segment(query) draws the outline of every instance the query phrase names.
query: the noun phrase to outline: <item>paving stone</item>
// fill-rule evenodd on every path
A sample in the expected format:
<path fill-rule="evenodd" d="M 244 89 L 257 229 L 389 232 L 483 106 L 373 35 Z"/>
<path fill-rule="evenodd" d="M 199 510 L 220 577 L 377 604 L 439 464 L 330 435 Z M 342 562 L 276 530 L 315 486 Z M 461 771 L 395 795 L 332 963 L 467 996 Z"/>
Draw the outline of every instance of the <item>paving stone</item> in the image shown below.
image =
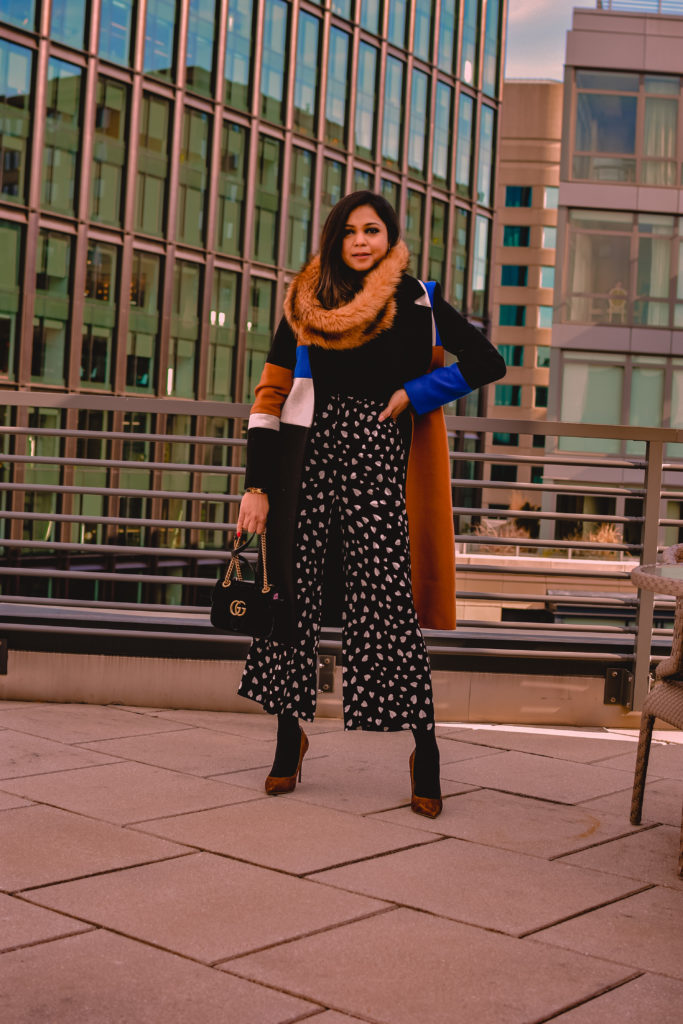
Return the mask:
<path fill-rule="evenodd" d="M 680 846 L 680 827 L 660 826 L 563 858 L 562 862 L 595 870 L 679 889 L 683 892 L 683 879 L 678 874 L 678 861 Z"/>
<path fill-rule="evenodd" d="M 198 728 L 188 728 L 163 734 L 97 742 L 80 748 L 91 750 L 138 762 L 161 767 L 188 774 L 205 777 L 260 766 L 270 769 L 273 758 L 273 748 L 261 740 L 225 734 Z"/>
<path fill-rule="evenodd" d="M 225 970 L 316 1000 L 340 1012 L 386 1024 L 454 1024 L 454 1020 L 475 1024 L 524 1024 L 550 1016 L 630 976 L 629 969 L 595 959 L 565 953 L 562 957 L 548 956 L 550 949 L 440 918 L 403 909 L 399 909 L 226 963 Z"/>
<path fill-rule="evenodd" d="M 544 756 L 513 751 L 493 754 L 489 757 L 480 757 L 473 760 L 442 766 L 442 777 L 468 783 L 476 786 L 519 794 L 562 803 L 575 804 L 609 793 L 615 792 L 623 788 L 623 778 L 621 773 L 615 769 L 582 764 Z"/>
<path fill-rule="evenodd" d="M 558 729 L 556 733 L 494 729 L 472 729 L 459 731 L 455 734 L 458 741 L 482 745 L 486 747 L 503 749 L 543 755 L 576 762 L 587 763 L 623 754 L 634 758 L 637 745 L 637 733 L 634 740 L 624 739 L 615 739 L 606 733 L 586 731 L 582 736 L 571 736 Z M 449 730 L 437 729 L 439 738 L 449 738 Z"/>
<path fill-rule="evenodd" d="M 657 887 L 555 926 L 533 937 L 534 944 L 541 943 L 573 950 L 644 970 L 683 979 L 683 893 L 674 892 L 670 889 Z"/>
<path fill-rule="evenodd" d="M 187 848 L 164 840 L 119 828 L 113 825 L 46 806 L 31 806 L 4 812 L 0 834 L 0 889 L 14 891 L 95 873 L 180 855 L 187 852 Z"/>
<path fill-rule="evenodd" d="M 383 903 L 273 871 L 210 854 L 200 853 L 186 857 L 31 891 L 26 896 L 34 903 L 58 910 L 170 950 L 209 963 L 371 914 L 384 907 Z"/>
<path fill-rule="evenodd" d="M 14 710 L 0 711 L 0 725 L 22 732 L 70 744 L 81 743 L 111 738 L 174 731 L 183 727 L 182 723 L 167 722 L 148 716 L 138 715 L 99 705 L 74 704 L 52 707 L 45 705 Z"/>
<path fill-rule="evenodd" d="M 607 839 L 635 831 L 628 819 L 581 807 L 558 804 L 487 790 L 478 790 L 446 800 L 442 815 L 434 820 L 412 814 L 409 809 L 402 809 L 375 816 L 375 820 L 392 822 L 473 842 L 545 858 L 554 858 L 569 852 L 591 846 Z"/>
<path fill-rule="evenodd" d="M 651 747 L 648 765 L 648 778 L 655 777 L 683 780 L 683 746 L 672 743 L 652 745 Z M 631 755 L 623 755 L 605 759 L 600 762 L 601 766 L 634 774 L 636 761 L 636 754 L 635 749 Z"/>
<path fill-rule="evenodd" d="M 553 1019 L 554 1024 L 640 1024 L 644 1021 L 655 1021 L 659 1024 L 680 1024 L 683 1014 L 683 983 L 669 978 L 646 974 Z"/>
<path fill-rule="evenodd" d="M 363 1024 L 361 1018 L 348 1016 L 348 1015 L 331 1010 L 328 1010 L 307 1019 L 310 1024 Z"/>
<path fill-rule="evenodd" d="M 182 723 L 222 732 L 230 733 L 247 738 L 260 739 L 275 745 L 277 729 L 277 721 L 275 717 L 264 712 L 249 714 L 237 712 L 219 712 L 185 709 L 160 711 L 156 716 L 158 719 L 172 723 Z M 344 732 L 341 720 L 322 718 L 312 723 L 303 723 L 308 736 L 323 734 L 331 732 Z"/>
<path fill-rule="evenodd" d="M 642 816 L 643 825 L 654 822 L 675 826 L 680 825 L 683 800 L 683 782 L 669 779 L 653 780 L 648 779 L 646 783 Z M 583 806 L 616 815 L 628 821 L 630 816 L 632 793 L 632 780 L 629 780 L 628 788 L 615 793 L 586 802 Z"/>
<path fill-rule="evenodd" d="M 12 808 L 15 808 L 25 806 L 29 806 L 29 802 L 20 798 L 20 797 L 14 795 L 0 790 L 0 811 Z"/>
<path fill-rule="evenodd" d="M 184 775 L 163 769 L 140 764 L 120 762 L 96 768 L 67 771 L 5 783 L 6 787 L 28 798 L 118 824 L 130 824 L 153 818 L 188 812 L 254 799 L 253 792 L 228 784 Z"/>
<path fill-rule="evenodd" d="M 27 903 L 23 900 L 0 893 L 0 952 L 89 930 L 91 927 L 64 916 Z"/>
<path fill-rule="evenodd" d="M 288 799 L 362 815 L 398 807 L 410 800 L 410 781 L 407 766 L 401 771 L 382 762 L 374 763 L 361 762 L 343 763 L 341 757 L 329 755 L 304 760 L 302 783 Z M 264 771 L 260 768 L 250 771 L 233 773 L 214 777 L 215 781 L 222 781 L 249 788 L 262 795 L 264 791 Z M 442 791 L 444 795 L 466 792 L 474 788 L 469 785 L 442 779 Z"/>
<path fill-rule="evenodd" d="M 360 730 L 341 731 L 341 730 L 314 737 L 308 755 L 324 755 L 335 758 L 340 773 L 348 765 L 384 763 L 388 767 L 402 771 L 407 769 L 409 756 L 414 748 L 414 741 L 410 730 L 402 730 L 395 732 L 371 732 Z"/>
<path fill-rule="evenodd" d="M 355 816 L 340 811 L 296 803 L 287 796 L 279 798 L 266 797 L 244 804 L 193 813 L 147 823 L 138 827 L 149 833 L 293 874 L 304 874 L 347 862 L 370 857 L 433 840 L 433 836 L 419 833 L 412 829 Z"/>
<path fill-rule="evenodd" d="M 82 935 L 13 952 L 0 957 L 0 993 L 4 1019 L 12 1024 L 136 1024 L 186 1024 L 197 1021 L 207 1024 L 288 1024 L 315 1010 L 313 1004 L 240 979 L 134 941 L 99 930 Z"/>
<path fill-rule="evenodd" d="M 88 766 L 114 763 L 117 758 L 51 741 L 11 730 L 6 728 L 3 733 L 0 749 L 0 779 L 11 779 Z"/>
<path fill-rule="evenodd" d="M 537 858 L 451 839 L 427 846 L 395 853 L 380 859 L 350 865 L 315 874 L 313 878 L 325 884 L 423 910 L 466 923 L 515 935 L 522 935 L 638 890 L 640 883 L 555 862 L 549 863 Z"/>

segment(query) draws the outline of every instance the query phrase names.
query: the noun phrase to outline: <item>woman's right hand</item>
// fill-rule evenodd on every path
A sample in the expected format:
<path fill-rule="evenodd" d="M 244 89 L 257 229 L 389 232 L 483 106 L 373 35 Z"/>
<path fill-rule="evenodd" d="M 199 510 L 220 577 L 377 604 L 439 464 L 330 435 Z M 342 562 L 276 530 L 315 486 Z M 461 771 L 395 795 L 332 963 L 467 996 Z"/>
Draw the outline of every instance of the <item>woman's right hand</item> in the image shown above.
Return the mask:
<path fill-rule="evenodd" d="M 237 524 L 237 534 L 246 532 L 260 534 L 265 531 L 269 507 L 268 496 L 264 493 L 245 492 L 241 501 Z"/>

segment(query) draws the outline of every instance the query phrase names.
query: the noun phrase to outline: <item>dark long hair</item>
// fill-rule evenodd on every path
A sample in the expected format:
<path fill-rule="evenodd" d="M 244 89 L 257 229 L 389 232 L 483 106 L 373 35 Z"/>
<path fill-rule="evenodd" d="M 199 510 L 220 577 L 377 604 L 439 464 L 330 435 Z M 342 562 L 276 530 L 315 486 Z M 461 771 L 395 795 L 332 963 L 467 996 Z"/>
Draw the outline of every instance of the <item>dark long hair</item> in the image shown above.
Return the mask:
<path fill-rule="evenodd" d="M 335 308 L 349 301 L 360 288 L 363 276 L 351 270 L 343 261 L 341 254 L 344 232 L 349 215 L 359 206 L 370 205 L 387 228 L 389 248 L 393 247 L 399 239 L 400 231 L 397 215 L 392 206 L 382 195 L 361 189 L 342 198 L 331 210 L 322 229 L 320 249 L 320 282 L 317 294 L 318 299 L 325 308 Z"/>

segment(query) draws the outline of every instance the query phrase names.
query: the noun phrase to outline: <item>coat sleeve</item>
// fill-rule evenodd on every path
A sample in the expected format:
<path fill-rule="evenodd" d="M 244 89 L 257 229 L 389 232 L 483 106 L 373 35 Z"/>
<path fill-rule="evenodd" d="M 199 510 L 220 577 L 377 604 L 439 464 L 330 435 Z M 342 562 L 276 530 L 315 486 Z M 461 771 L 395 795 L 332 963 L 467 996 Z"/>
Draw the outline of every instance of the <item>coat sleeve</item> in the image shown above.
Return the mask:
<path fill-rule="evenodd" d="M 270 488 L 276 457 L 282 407 L 292 387 L 296 353 L 296 339 L 284 316 L 276 331 L 258 384 L 255 389 L 255 399 L 250 412 L 247 436 L 247 455 L 245 477 L 245 487 L 259 487 L 267 492 Z"/>
<path fill-rule="evenodd" d="M 444 349 L 456 357 L 457 361 L 450 365 L 438 367 L 419 377 L 407 382 L 404 386 L 414 410 L 419 414 L 429 412 L 466 395 L 477 388 L 503 377 L 506 371 L 505 362 L 496 349 L 482 333 L 468 321 L 443 298 L 439 284 L 434 289 L 432 310 L 434 325 Z"/>

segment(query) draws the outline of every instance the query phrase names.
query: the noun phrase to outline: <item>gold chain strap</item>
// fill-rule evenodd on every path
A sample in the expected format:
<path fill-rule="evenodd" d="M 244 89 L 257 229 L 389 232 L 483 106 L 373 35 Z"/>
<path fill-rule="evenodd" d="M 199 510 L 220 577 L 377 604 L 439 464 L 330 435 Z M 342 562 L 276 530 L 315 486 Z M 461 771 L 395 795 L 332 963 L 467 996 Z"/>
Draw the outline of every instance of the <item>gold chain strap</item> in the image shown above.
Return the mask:
<path fill-rule="evenodd" d="M 233 571 L 238 581 L 243 582 L 242 570 L 239 556 L 233 555 L 228 565 L 226 573 L 222 583 L 223 588 L 228 588 L 231 584 Z M 263 571 L 263 582 L 262 593 L 267 594 L 273 588 L 268 579 L 266 539 L 265 530 L 260 536 L 260 543 Z"/>

